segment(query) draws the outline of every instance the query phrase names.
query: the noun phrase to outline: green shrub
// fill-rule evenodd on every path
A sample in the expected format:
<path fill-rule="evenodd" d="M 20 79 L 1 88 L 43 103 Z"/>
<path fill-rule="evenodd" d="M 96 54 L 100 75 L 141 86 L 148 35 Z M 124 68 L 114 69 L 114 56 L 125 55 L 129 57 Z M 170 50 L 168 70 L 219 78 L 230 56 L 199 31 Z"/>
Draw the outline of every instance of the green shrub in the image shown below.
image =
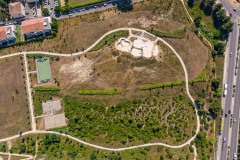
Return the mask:
<path fill-rule="evenodd" d="M 129 36 L 129 32 L 127 31 L 117 31 L 115 32 L 110 34 L 104 37 L 100 42 L 96 44 L 97 45 L 93 47 L 90 51 L 96 51 L 100 49 L 102 47 L 106 45 L 108 45 L 112 43 L 116 40 L 122 37 L 127 37 Z"/>
<path fill-rule="evenodd" d="M 34 90 L 37 91 L 60 91 L 61 89 L 62 88 L 55 86 L 49 87 L 37 86 L 39 87 L 34 87 Z"/>
<path fill-rule="evenodd" d="M 83 90 L 79 91 L 79 94 L 82 95 L 108 95 L 121 94 L 121 92 L 117 90 Z"/>
<path fill-rule="evenodd" d="M 183 38 L 184 38 L 186 34 L 186 28 L 182 28 L 177 30 L 173 32 L 166 32 L 155 30 L 153 28 L 150 30 L 147 31 L 154 35 L 160 37 L 175 38 L 180 38 L 178 39 Z"/>

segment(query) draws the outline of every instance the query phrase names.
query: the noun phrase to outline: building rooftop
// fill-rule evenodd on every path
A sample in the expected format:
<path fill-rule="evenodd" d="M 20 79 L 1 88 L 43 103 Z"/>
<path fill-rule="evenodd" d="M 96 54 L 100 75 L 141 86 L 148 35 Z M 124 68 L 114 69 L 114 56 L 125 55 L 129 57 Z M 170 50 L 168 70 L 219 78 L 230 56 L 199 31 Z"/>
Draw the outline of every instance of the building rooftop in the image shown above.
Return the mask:
<path fill-rule="evenodd" d="M 22 21 L 21 28 L 23 34 L 34 32 L 40 31 L 44 30 L 43 19 L 44 18 L 36 18 L 34 19 Z"/>
<path fill-rule="evenodd" d="M 6 30 L 6 26 L 0 26 L 0 40 L 6 39 L 7 37 Z"/>
<path fill-rule="evenodd" d="M 19 2 L 12 2 L 14 3 L 9 3 L 9 11 L 10 15 L 22 14 L 21 13 L 21 3 Z"/>

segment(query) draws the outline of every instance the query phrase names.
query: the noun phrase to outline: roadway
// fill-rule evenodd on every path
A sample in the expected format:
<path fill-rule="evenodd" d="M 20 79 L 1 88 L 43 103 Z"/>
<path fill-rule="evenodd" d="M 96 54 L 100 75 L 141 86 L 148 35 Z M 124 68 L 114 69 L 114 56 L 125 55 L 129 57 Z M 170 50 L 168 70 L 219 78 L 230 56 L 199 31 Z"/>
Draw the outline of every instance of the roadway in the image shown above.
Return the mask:
<path fill-rule="evenodd" d="M 237 139 L 238 135 L 239 117 L 240 92 L 240 70 L 236 69 L 236 65 L 240 66 L 240 63 L 238 59 L 237 61 L 238 53 L 238 43 L 239 29 L 237 17 L 240 16 L 240 11 L 238 8 L 236 13 L 233 11 L 233 7 L 225 0 L 220 0 L 224 7 L 227 12 L 232 14 L 232 15 L 231 19 L 234 24 L 232 33 L 230 33 L 229 40 L 227 45 L 227 49 L 225 57 L 225 61 L 224 74 L 223 83 L 229 84 L 228 85 L 227 94 L 224 98 L 223 96 L 222 107 L 225 112 L 223 116 L 224 116 L 225 119 L 224 124 L 224 128 L 223 132 L 221 136 L 219 136 L 218 147 L 216 159 L 219 160 L 225 160 L 229 159 L 231 160 L 235 158 L 233 156 L 235 152 L 237 155 L 237 145 L 238 141 Z M 233 89 L 233 85 L 236 85 L 236 89 L 234 91 Z M 234 123 L 232 118 L 236 118 L 236 122 Z M 225 140 L 227 141 L 223 142 L 223 138 L 227 139 Z M 231 54 L 232 51 L 232 56 Z M 230 115 L 229 113 L 230 110 Z"/>

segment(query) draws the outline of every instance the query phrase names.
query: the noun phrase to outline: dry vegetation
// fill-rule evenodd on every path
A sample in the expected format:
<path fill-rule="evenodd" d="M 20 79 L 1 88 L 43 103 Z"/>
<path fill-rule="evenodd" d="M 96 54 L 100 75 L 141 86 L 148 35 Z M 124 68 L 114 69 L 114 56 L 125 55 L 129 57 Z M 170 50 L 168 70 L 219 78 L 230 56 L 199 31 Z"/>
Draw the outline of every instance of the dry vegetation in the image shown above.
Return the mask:
<path fill-rule="evenodd" d="M 29 130 L 29 117 L 28 110 L 27 95 L 25 87 L 25 83 L 23 67 L 22 61 L 20 57 L 16 57 L 13 59 L 5 59 L 4 61 L 0 61 L 0 68 L 1 72 L 0 81 L 0 91 L 1 89 L 0 96 L 0 127 L 1 125 L 0 132 L 0 138 L 7 137 L 12 135 L 16 135 L 19 131 L 24 131 Z"/>
<path fill-rule="evenodd" d="M 72 58 L 62 58 L 58 61 L 51 61 L 52 73 L 55 80 L 60 82 L 62 90 L 61 92 L 65 95 L 78 95 L 79 90 L 90 89 L 117 89 L 122 91 L 123 95 L 115 95 L 113 99 L 124 98 L 129 98 L 133 96 L 139 88 L 142 85 L 180 81 L 184 80 L 184 73 L 181 65 L 179 61 L 173 52 L 166 46 L 159 42 L 160 54 L 156 59 L 152 58 L 153 59 L 138 58 L 134 57 L 129 54 L 119 52 L 112 47 L 105 47 L 101 50 L 87 54 L 87 56 L 78 57 Z"/>
<path fill-rule="evenodd" d="M 207 57 L 207 50 L 196 36 L 192 33 L 184 12 L 179 1 L 168 0 L 168 1 L 159 0 L 155 1 L 146 1 L 142 3 L 135 4 L 132 12 L 122 13 L 114 9 L 80 16 L 62 20 L 59 21 L 59 33 L 56 39 L 47 39 L 40 43 L 35 43 L 1 50 L 1 54 L 7 54 L 27 49 L 28 51 L 35 50 L 58 52 L 67 53 L 71 53 L 79 51 L 88 47 L 92 44 L 105 33 L 113 29 L 124 27 L 134 27 L 148 30 L 152 28 L 167 32 L 174 31 L 180 28 L 187 27 L 188 32 L 185 39 L 182 39 L 170 41 L 181 55 L 187 65 L 190 72 L 194 71 L 194 73 L 190 73 L 190 79 L 193 78 L 200 73 L 201 69 L 206 65 Z M 196 57 L 201 57 L 197 59 Z"/>

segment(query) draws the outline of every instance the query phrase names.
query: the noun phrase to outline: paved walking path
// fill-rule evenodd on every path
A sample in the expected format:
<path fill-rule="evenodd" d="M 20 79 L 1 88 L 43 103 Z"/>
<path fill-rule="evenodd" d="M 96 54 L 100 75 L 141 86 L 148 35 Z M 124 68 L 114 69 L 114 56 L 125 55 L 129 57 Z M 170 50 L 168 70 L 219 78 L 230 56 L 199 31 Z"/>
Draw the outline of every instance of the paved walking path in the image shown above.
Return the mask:
<path fill-rule="evenodd" d="M 0 59 L 11 57 L 19 55 L 23 55 L 25 63 L 26 63 L 26 55 L 29 54 L 40 54 L 57 56 L 68 57 L 81 55 L 86 53 L 89 51 L 107 35 L 115 32 L 118 31 L 126 30 L 130 32 L 133 30 L 134 31 L 139 31 L 143 33 L 149 34 L 157 38 L 157 40 L 161 41 L 171 49 L 177 57 L 182 65 L 185 74 L 186 88 L 187 95 L 188 95 L 195 107 L 195 112 L 197 119 L 197 126 L 195 135 L 192 137 L 186 142 L 182 144 L 178 145 L 172 145 L 161 143 L 150 143 L 139 145 L 129 147 L 117 148 L 109 148 L 89 143 L 81 140 L 70 135 L 65 134 L 52 131 L 44 131 L 36 130 L 36 125 L 33 110 L 31 91 L 29 77 L 28 72 L 27 65 L 25 65 L 26 70 L 27 86 L 29 100 L 29 104 L 32 121 L 32 131 L 25 132 L 21 135 L 36 134 L 55 134 L 67 137 L 78 142 L 95 148 L 112 151 L 121 151 L 138 148 L 142 147 L 153 146 L 159 145 L 171 148 L 181 148 L 187 145 L 191 145 L 189 144 L 194 140 L 200 129 L 200 122 L 196 107 L 194 101 L 194 100 L 189 91 L 188 82 L 188 75 L 186 67 L 182 59 L 178 54 L 174 48 L 164 40 L 149 33 L 144 30 L 133 28 L 120 28 L 113 30 L 106 33 L 91 46 L 84 51 L 79 52 L 70 54 L 65 54 L 46 52 L 38 51 L 20 52 L 2 56 L 0 56 Z M 2 139 L 0 139 L 0 142 L 2 142 L 14 139 L 19 137 L 19 134 L 14 136 Z M 193 159 L 196 159 L 196 150 L 194 146 L 194 150 L 195 158 Z"/>
<path fill-rule="evenodd" d="M 0 156 L 3 155 L 12 156 L 16 156 L 25 158 L 29 159 L 33 159 L 33 156 L 24 154 L 20 154 L 10 153 L 0 152 Z"/>

